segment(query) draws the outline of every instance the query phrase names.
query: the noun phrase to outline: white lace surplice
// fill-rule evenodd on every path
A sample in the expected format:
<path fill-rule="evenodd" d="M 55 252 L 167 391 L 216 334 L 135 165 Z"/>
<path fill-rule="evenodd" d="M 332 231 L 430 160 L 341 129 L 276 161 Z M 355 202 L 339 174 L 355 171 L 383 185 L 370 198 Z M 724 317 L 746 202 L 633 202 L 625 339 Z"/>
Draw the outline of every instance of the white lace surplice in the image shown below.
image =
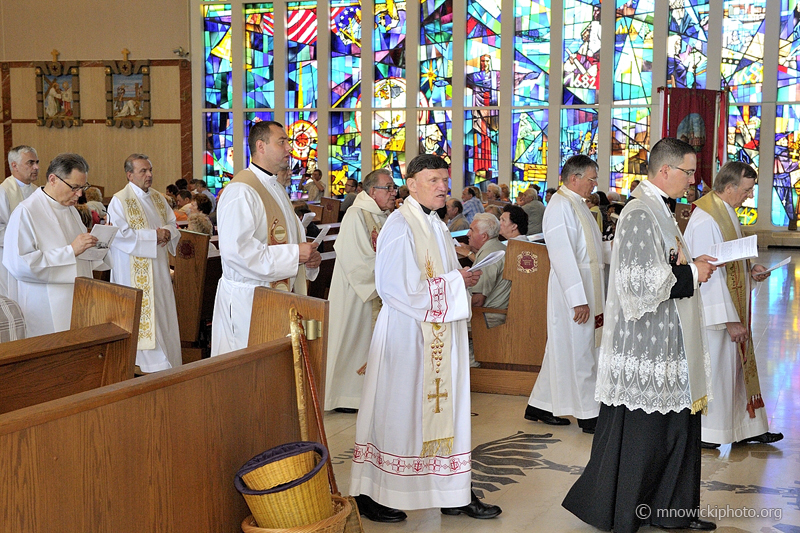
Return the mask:
<path fill-rule="evenodd" d="M 673 246 L 667 244 L 652 210 L 641 201 L 628 206 L 619 221 L 612 257 L 608 296 L 605 312 L 606 321 L 599 355 L 596 400 L 611 406 L 624 405 L 632 410 L 642 408 L 646 413 L 680 411 L 693 405 L 684 338 L 676 299 L 670 299 L 670 291 L 677 280 L 667 259 Z M 705 372 L 709 374 L 707 351 L 702 341 Z"/>

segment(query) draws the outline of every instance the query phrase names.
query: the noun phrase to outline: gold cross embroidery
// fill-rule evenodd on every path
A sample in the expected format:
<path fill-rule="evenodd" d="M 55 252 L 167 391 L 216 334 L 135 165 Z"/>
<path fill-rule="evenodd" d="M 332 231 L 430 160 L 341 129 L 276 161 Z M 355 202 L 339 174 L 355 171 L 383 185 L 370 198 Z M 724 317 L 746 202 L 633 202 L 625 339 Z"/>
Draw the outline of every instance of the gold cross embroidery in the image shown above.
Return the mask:
<path fill-rule="evenodd" d="M 440 386 L 441 378 L 435 378 L 436 393 L 434 394 L 428 393 L 427 397 L 429 401 L 434 400 L 436 401 L 434 413 L 441 413 L 440 404 L 440 399 L 447 399 L 448 395 L 447 391 L 440 393 Z"/>

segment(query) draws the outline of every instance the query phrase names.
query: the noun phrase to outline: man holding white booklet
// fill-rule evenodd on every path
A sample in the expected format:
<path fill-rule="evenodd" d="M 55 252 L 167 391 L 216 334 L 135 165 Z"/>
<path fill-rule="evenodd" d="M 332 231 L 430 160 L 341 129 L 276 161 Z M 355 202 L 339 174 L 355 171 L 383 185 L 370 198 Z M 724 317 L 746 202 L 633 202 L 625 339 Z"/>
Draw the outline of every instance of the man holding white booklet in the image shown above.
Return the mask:
<path fill-rule="evenodd" d="M 742 162 L 729 162 L 721 168 L 714 181 L 713 191 L 694 203 L 697 207 L 689 221 L 684 237 L 693 253 L 715 256 L 720 263 L 726 261 L 721 249 L 724 244 L 743 259 L 724 262 L 701 288 L 706 331 L 711 362 L 711 400 L 708 405 L 708 416 L 702 417 L 702 447 L 713 449 L 724 443 L 772 443 L 783 439 L 782 433 L 768 433 L 768 422 L 760 389 L 750 326 L 750 280 L 761 282 L 770 275 L 764 266 L 750 263 L 748 258 L 757 256 L 755 236 L 743 239 L 739 220 L 735 210 L 747 199 L 752 197 L 757 174 L 752 168 Z"/>

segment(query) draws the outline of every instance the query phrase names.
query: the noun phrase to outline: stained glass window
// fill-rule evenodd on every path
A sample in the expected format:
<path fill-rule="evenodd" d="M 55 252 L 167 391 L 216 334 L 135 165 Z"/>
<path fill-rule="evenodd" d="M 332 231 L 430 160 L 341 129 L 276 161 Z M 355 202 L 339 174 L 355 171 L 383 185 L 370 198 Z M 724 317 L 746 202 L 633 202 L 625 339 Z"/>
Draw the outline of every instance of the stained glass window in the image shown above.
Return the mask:
<path fill-rule="evenodd" d="M 779 105 L 777 108 L 774 171 L 772 209 L 772 224 L 779 226 L 788 226 L 789 220 L 798 220 L 798 199 L 800 191 L 800 105 Z"/>
<path fill-rule="evenodd" d="M 724 10 L 722 44 L 722 61 L 721 65 L 722 87 L 730 88 L 731 103 L 757 103 L 761 101 L 761 87 L 763 80 L 764 39 L 765 25 L 766 0 L 724 0 Z"/>
<path fill-rule="evenodd" d="M 373 169 L 390 168 L 396 184 L 400 185 L 404 183 L 405 169 L 405 128 L 406 112 L 402 110 L 382 110 L 373 112 Z"/>
<path fill-rule="evenodd" d="M 452 0 L 421 0 L 421 11 L 419 59 L 420 92 L 419 97 L 419 107 L 450 106 L 452 98 L 452 87 L 453 65 L 452 57 L 453 35 Z"/>
<path fill-rule="evenodd" d="M 204 153 L 204 177 L 209 189 L 219 189 L 233 177 L 233 135 L 232 112 L 209 112 L 204 114 L 206 138 L 206 145 Z"/>
<path fill-rule="evenodd" d="M 244 149 L 246 156 L 244 165 L 249 166 L 250 162 L 250 153 L 248 141 L 251 128 L 257 122 L 274 120 L 274 114 L 271 112 L 245 112 L 244 131 Z"/>
<path fill-rule="evenodd" d="M 331 177 L 331 193 L 336 194 L 343 194 L 345 181 L 351 178 L 361 182 L 362 177 L 361 144 L 362 139 L 361 132 L 361 111 L 344 111 L 342 112 L 334 112 L 330 114 L 330 122 L 329 165 Z"/>
<path fill-rule="evenodd" d="M 219 5 L 206 5 L 202 6 L 204 17 L 205 90 L 204 108 L 218 108 L 227 109 L 231 108 L 232 92 L 231 39 L 231 9 L 230 4 L 221 4 Z"/>
<path fill-rule="evenodd" d="M 597 160 L 597 144 L 598 114 L 597 110 L 592 108 L 576 109 L 561 109 L 560 154 L 559 171 L 569 157 L 580 154 L 586 155 Z"/>
<path fill-rule="evenodd" d="M 464 185 L 478 185 L 485 182 L 498 183 L 498 142 L 499 112 L 495 110 L 466 110 L 465 114 L 464 133 L 465 131 L 464 144 L 465 164 Z"/>
<path fill-rule="evenodd" d="M 563 0 L 563 15 L 564 24 L 563 41 L 563 104 L 568 105 L 589 105 L 597 103 L 599 83 L 600 51 L 601 45 L 600 0 Z"/>
<path fill-rule="evenodd" d="M 318 141 L 317 127 L 318 127 L 317 113 L 312 111 L 295 111 L 286 113 L 286 128 L 291 146 L 290 163 L 291 172 L 293 176 L 301 176 L 306 172 L 310 173 L 318 167 L 317 149 Z"/>
<path fill-rule="evenodd" d="M 548 95 L 550 66 L 550 0 L 515 0 L 515 25 L 514 46 L 515 50 L 514 67 L 513 106 L 530 106 L 549 105 Z"/>
<path fill-rule="evenodd" d="M 728 160 L 742 162 L 752 166 L 758 173 L 759 165 L 760 131 L 761 119 L 761 106 L 740 105 L 738 106 L 729 106 L 728 113 L 728 137 L 727 142 Z M 736 210 L 743 225 L 747 225 L 755 223 L 757 216 L 756 210 L 758 194 L 758 185 L 754 189 L 754 198 L 746 200 L 742 207 Z"/>
<path fill-rule="evenodd" d="M 246 108 L 274 108 L 274 68 L 273 64 L 274 54 L 274 16 L 272 3 L 245 4 L 245 100 L 244 104 Z"/>
<path fill-rule="evenodd" d="M 548 140 L 547 132 L 549 109 L 537 109 L 528 111 L 514 111 L 512 120 L 514 125 L 512 142 L 513 156 L 512 177 L 510 191 L 512 201 L 521 192 L 527 189 L 531 183 L 539 183 L 541 190 L 546 189 Z"/>
<path fill-rule="evenodd" d="M 374 106 L 380 108 L 406 108 L 405 64 L 406 2 L 396 2 L 392 0 L 375 0 L 374 7 L 374 15 L 373 46 L 375 67 L 374 98 Z"/>
<path fill-rule="evenodd" d="M 465 107 L 475 107 L 498 106 L 499 93 L 501 49 L 500 32 L 501 21 L 500 0 L 467 0 L 466 65 Z"/>
<path fill-rule="evenodd" d="M 419 112 L 419 154 L 434 154 L 443 158 L 449 164 L 451 160 L 452 140 L 452 111 L 441 109 L 428 109 Z"/>
<path fill-rule="evenodd" d="M 798 62 L 800 58 L 800 5 L 797 0 L 782 0 L 781 25 L 779 47 L 778 94 L 777 101 L 782 102 L 795 102 L 800 101 L 800 71 L 798 71 Z"/>
<path fill-rule="evenodd" d="M 361 0 L 332 0 L 330 8 L 331 53 L 330 68 L 331 108 L 358 108 L 361 94 Z"/>
<path fill-rule="evenodd" d="M 317 18 L 316 0 L 311 1 L 289 2 L 287 6 L 287 71 L 286 103 L 287 107 L 299 109 L 316 107 L 318 98 L 317 53 Z"/>
<path fill-rule="evenodd" d="M 644 179 L 647 174 L 647 157 L 650 146 L 649 134 L 650 128 L 650 108 L 618 108 L 612 110 L 611 169 L 610 188 L 622 194 L 629 194 L 631 180 Z"/>
<path fill-rule="evenodd" d="M 652 88 L 653 32 L 654 0 L 639 0 L 634 2 L 623 0 L 616 0 L 616 21 L 614 67 L 614 83 L 613 87 L 614 101 L 618 103 L 645 105 L 650 103 Z"/>
<path fill-rule="evenodd" d="M 670 2 L 670 12 L 667 48 L 667 85 L 671 87 L 706 89 L 708 35 L 709 5 L 709 0 L 679 0 Z"/>

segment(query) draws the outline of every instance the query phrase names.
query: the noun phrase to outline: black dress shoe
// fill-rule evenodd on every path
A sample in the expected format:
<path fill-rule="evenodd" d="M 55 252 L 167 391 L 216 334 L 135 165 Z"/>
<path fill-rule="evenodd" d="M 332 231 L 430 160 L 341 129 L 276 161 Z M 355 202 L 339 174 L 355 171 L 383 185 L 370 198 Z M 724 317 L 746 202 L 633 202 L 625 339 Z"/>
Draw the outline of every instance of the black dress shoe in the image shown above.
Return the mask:
<path fill-rule="evenodd" d="M 570 425 L 570 420 L 563 418 L 554 416 L 553 414 L 547 411 L 528 405 L 525 412 L 524 418 L 533 421 L 540 421 L 549 425 L 556 425 L 561 426 Z"/>
<path fill-rule="evenodd" d="M 660 525 L 654 526 L 663 529 L 686 529 L 690 530 L 711 531 L 716 529 L 716 523 L 697 519 L 690 521 L 688 525 L 680 526 L 664 526 Z"/>
<path fill-rule="evenodd" d="M 489 519 L 494 518 L 503 512 L 499 506 L 493 505 L 485 504 L 479 500 L 474 491 L 472 491 L 471 500 L 470 504 L 461 507 L 451 508 L 442 508 L 441 510 L 442 514 L 449 515 L 455 515 L 464 514 L 472 518 L 481 519 Z"/>
<path fill-rule="evenodd" d="M 715 449 L 719 448 L 720 444 L 701 441 L 700 445 L 702 449 Z"/>
<path fill-rule="evenodd" d="M 595 433 L 596 426 L 598 418 L 595 417 L 590 419 L 578 419 L 577 421 L 578 425 L 584 433 L 591 434 Z"/>
<path fill-rule="evenodd" d="M 767 444 L 776 442 L 782 440 L 784 437 L 782 433 L 777 433 L 765 432 L 763 434 L 738 441 L 736 444 L 743 444 L 752 443 Z"/>
<path fill-rule="evenodd" d="M 357 495 L 355 498 L 360 514 L 370 520 L 376 522 L 392 523 L 397 522 L 401 522 L 407 518 L 406 513 L 400 510 L 387 507 L 376 502 L 368 496 L 364 495 Z"/>
<path fill-rule="evenodd" d="M 333 411 L 341 413 L 350 414 L 354 414 L 358 412 L 358 409 L 352 408 L 340 407 L 338 408 L 334 408 Z"/>

